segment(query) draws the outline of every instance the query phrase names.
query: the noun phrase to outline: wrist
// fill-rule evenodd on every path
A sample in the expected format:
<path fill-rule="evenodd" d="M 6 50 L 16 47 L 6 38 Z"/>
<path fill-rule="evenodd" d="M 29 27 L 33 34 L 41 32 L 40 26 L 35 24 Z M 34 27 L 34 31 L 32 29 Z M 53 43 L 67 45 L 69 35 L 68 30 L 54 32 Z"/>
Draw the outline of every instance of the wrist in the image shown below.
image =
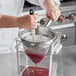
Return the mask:
<path fill-rule="evenodd" d="M 20 23 L 21 25 L 20 21 L 20 17 L 17 17 L 16 20 L 16 26 L 20 28 Z"/>
<path fill-rule="evenodd" d="M 18 22 L 18 17 L 14 17 L 14 21 L 13 25 L 16 27 L 19 27 Z"/>
<path fill-rule="evenodd" d="M 45 0 L 43 3 L 44 7 L 47 9 L 53 6 L 55 6 L 54 0 Z"/>

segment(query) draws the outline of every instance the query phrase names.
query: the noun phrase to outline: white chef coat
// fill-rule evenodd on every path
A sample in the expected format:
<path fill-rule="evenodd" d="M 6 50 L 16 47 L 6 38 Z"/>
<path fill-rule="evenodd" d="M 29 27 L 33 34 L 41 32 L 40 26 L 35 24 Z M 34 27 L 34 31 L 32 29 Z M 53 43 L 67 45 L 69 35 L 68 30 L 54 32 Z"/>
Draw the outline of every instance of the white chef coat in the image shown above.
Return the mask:
<path fill-rule="evenodd" d="M 24 0 L 0 0 L 0 13 L 3 14 L 7 15 L 18 16 L 22 13 L 24 2 Z M 15 40 L 18 35 L 18 30 L 20 29 L 16 28 L 0 28 L 0 51 L 2 51 L 2 49 L 7 49 L 8 51 L 8 48 L 12 46 Z M 41 6 L 41 4 L 39 4 L 39 1 L 43 2 L 45 0 L 27 0 L 30 1 L 33 3 Z M 43 7 L 43 6 L 42 5 L 42 7 Z"/>

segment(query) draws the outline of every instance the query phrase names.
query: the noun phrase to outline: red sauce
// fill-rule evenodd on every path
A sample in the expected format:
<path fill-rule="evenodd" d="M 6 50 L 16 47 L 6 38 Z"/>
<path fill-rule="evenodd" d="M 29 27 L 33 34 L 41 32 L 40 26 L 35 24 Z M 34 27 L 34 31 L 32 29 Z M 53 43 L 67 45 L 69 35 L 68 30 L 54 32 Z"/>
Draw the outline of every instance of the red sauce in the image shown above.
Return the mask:
<path fill-rule="evenodd" d="M 48 68 L 45 68 L 37 67 L 35 71 L 35 67 L 29 67 L 25 69 L 22 75 L 23 76 L 48 76 L 49 72 Z"/>
<path fill-rule="evenodd" d="M 44 55 L 41 55 L 29 52 L 30 51 L 26 51 L 26 53 L 31 60 L 36 64 L 40 62 L 44 57 Z"/>

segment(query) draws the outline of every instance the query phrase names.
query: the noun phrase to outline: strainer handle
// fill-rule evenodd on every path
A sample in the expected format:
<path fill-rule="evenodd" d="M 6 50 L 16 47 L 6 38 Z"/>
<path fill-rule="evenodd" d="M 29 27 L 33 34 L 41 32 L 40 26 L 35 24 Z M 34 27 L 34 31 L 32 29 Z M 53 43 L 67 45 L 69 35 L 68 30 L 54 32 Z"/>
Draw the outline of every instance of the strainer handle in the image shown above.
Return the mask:
<path fill-rule="evenodd" d="M 30 15 L 34 15 L 34 10 L 32 9 L 30 9 L 29 13 Z"/>
<path fill-rule="evenodd" d="M 35 40 L 36 36 L 35 38 L 35 29 L 34 29 L 30 31 L 32 32 L 32 39 L 34 43 L 36 39 Z M 34 10 L 32 9 L 30 9 L 29 13 L 31 14 L 29 15 L 34 15 Z"/>
<path fill-rule="evenodd" d="M 49 19 L 44 26 L 47 27 L 49 27 L 52 21 L 53 20 Z"/>

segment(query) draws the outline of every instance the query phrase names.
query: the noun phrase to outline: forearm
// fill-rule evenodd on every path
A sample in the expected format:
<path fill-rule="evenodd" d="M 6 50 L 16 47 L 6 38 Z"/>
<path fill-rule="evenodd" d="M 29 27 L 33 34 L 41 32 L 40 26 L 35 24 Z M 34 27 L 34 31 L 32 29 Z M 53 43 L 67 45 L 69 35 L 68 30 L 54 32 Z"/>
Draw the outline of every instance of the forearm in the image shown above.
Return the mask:
<path fill-rule="evenodd" d="M 54 0 L 43 0 L 47 2 L 54 3 Z"/>
<path fill-rule="evenodd" d="M 17 27 L 17 22 L 16 24 L 17 20 L 17 17 L 12 16 L 2 15 L 0 18 L 0 28 L 8 28 Z"/>
<path fill-rule="evenodd" d="M 54 0 L 44 0 L 44 3 L 43 4 L 45 8 L 49 8 L 50 6 L 54 6 L 55 5 Z"/>

